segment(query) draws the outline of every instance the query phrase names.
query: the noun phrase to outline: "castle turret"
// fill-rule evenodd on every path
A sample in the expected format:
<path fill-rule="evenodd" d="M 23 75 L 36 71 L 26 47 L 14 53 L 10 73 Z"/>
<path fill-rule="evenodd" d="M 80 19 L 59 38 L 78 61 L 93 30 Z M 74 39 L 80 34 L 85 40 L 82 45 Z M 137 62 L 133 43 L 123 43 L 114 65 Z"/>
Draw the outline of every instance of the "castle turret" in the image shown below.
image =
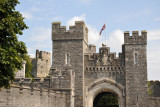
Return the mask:
<path fill-rule="evenodd" d="M 140 36 L 138 31 L 132 31 L 132 36 L 130 35 L 129 31 L 125 31 L 127 32 L 124 32 L 124 44 L 147 44 L 147 32 L 145 31 L 141 31 L 141 36 Z"/>
<path fill-rule="evenodd" d="M 64 71 L 69 68 L 69 69 L 71 68 L 74 73 L 75 71 L 75 77 L 74 88 L 73 93 L 74 91 L 74 96 L 71 97 L 75 99 L 75 102 L 74 107 L 83 107 L 84 105 L 84 83 L 84 51 L 87 49 L 88 45 L 88 30 L 83 21 L 76 21 L 75 24 L 75 26 L 70 26 L 68 31 L 65 26 L 61 26 L 61 23 L 59 22 L 53 22 L 52 25 L 52 40 L 53 45 L 52 54 L 53 52 L 52 59 L 52 68 L 55 68 L 60 71 Z"/>
<path fill-rule="evenodd" d="M 51 54 L 49 52 L 36 50 L 36 58 L 33 58 L 32 61 L 33 68 L 32 69 L 32 75 L 35 77 L 45 77 L 49 75 L 49 71 L 51 66 Z"/>
<path fill-rule="evenodd" d="M 131 37 L 128 31 L 124 33 L 124 43 L 123 48 L 125 60 L 126 79 L 126 107 L 148 107 L 148 103 L 147 80 L 147 57 L 146 53 L 147 37 L 147 33 L 146 31 L 142 31 L 140 36 L 138 31 L 132 31 L 132 35 Z"/>

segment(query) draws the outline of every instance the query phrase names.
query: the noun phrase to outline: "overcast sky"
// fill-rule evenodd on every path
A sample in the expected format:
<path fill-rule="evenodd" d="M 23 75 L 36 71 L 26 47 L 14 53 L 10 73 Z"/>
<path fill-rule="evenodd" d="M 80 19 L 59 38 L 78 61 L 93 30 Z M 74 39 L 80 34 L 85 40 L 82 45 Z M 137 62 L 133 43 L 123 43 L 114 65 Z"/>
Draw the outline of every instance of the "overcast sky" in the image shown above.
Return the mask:
<path fill-rule="evenodd" d="M 25 30 L 22 36 L 19 36 L 19 40 L 25 42 L 28 49 L 29 54 L 31 57 L 35 57 L 35 53 L 36 49 L 51 52 L 52 47 L 51 36 L 51 23 L 57 21 L 62 22 L 62 25 L 65 26 L 74 25 L 74 21 L 84 20 L 89 30 L 89 44 L 94 44 L 97 46 L 97 50 L 105 40 L 105 32 L 102 33 L 102 36 L 99 36 L 99 32 L 105 22 L 106 24 L 107 45 L 111 48 L 111 52 L 117 52 L 117 54 L 122 51 L 121 46 L 125 40 L 123 35 L 124 31 L 137 31 L 141 32 L 141 30 L 147 30 L 148 34 L 147 56 L 148 62 L 148 80 L 160 80 L 160 62 L 159 64 L 160 59 L 159 54 L 160 56 L 160 0 L 19 0 L 21 4 L 17 5 L 16 9 L 22 13 L 23 17 L 25 17 L 25 21 L 29 28 L 28 30 Z"/>

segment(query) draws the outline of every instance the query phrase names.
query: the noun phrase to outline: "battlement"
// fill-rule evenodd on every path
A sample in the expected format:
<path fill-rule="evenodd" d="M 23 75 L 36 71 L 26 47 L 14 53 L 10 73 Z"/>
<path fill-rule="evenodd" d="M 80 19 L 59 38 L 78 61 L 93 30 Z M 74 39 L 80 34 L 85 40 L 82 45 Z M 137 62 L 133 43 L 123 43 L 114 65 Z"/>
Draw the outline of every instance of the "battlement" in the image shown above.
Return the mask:
<path fill-rule="evenodd" d="M 99 53 L 96 53 L 96 47 L 93 45 L 89 45 L 88 49 L 84 55 L 85 62 L 85 66 L 119 66 L 123 67 L 124 66 L 123 61 L 124 55 L 123 53 L 119 53 L 118 57 L 117 57 L 115 52 L 110 52 L 110 47 L 108 47 L 104 46 L 99 48 Z M 111 67 L 111 69 L 113 68 L 114 70 L 114 67 Z"/>
<path fill-rule="evenodd" d="M 34 89 L 38 90 L 37 89 L 49 90 L 50 89 L 49 85 L 50 79 L 48 78 L 44 78 L 43 80 L 40 78 L 32 78 L 34 79 L 29 78 L 26 78 L 22 79 L 15 79 L 15 80 L 12 84 L 12 85 L 17 86 L 19 86 L 21 88 L 30 88 L 34 90 Z"/>
<path fill-rule="evenodd" d="M 54 92 L 54 96 L 56 96 L 60 98 L 64 97 L 68 94 L 64 91 L 63 92 L 61 91 L 46 89 L 43 88 L 38 86 L 36 88 L 35 86 L 32 82 L 30 86 L 25 86 L 21 84 L 17 85 L 15 84 L 11 84 L 11 88 L 6 90 L 7 93 L 11 93 L 15 91 L 15 89 L 17 93 L 18 91 L 20 92 L 15 94 L 22 94 L 26 95 L 27 94 L 32 96 L 37 95 L 35 96 L 40 95 L 42 98 L 42 96 L 46 96 L 46 94 L 48 94 L 52 95 Z M 4 91 L 3 89 L 2 91 Z M 13 95 L 15 95 L 14 93 Z"/>
<path fill-rule="evenodd" d="M 45 59 L 49 60 L 51 56 L 51 53 L 44 51 L 42 51 L 36 50 L 36 58 Z"/>
<path fill-rule="evenodd" d="M 152 81 L 154 80 L 149 80 L 151 81 L 148 81 L 151 85 L 160 84 L 160 81 L 158 80 Z"/>
<path fill-rule="evenodd" d="M 141 35 L 139 35 L 139 31 L 132 31 L 132 37 L 129 32 L 130 31 L 126 31 L 125 33 L 124 31 L 124 44 L 145 44 L 146 46 L 147 42 L 147 31 L 141 31 Z"/>
<path fill-rule="evenodd" d="M 116 59 L 120 58 L 122 55 L 122 53 L 119 53 L 117 58 L 116 56 L 116 52 L 110 52 L 110 47 L 100 47 L 99 49 L 99 53 L 102 54 L 103 54 L 103 52 L 109 55 L 113 60 Z"/>
<path fill-rule="evenodd" d="M 96 46 L 92 44 L 88 45 L 88 46 L 86 50 L 85 54 L 91 54 L 96 53 Z"/>
<path fill-rule="evenodd" d="M 61 22 L 53 22 L 52 25 L 52 40 L 76 40 L 74 39 L 78 40 L 81 39 L 86 41 L 88 44 L 88 28 L 86 27 L 84 22 L 82 21 L 75 21 L 75 25 L 73 26 L 69 26 L 69 30 L 66 30 L 66 26 L 61 26 Z"/>

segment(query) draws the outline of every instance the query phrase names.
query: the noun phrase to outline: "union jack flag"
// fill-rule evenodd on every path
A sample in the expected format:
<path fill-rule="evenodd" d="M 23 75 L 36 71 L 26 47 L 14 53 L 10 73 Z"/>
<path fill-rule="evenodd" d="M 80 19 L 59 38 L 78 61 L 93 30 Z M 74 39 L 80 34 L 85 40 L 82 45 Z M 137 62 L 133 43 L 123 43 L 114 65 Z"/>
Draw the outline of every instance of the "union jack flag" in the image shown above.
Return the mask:
<path fill-rule="evenodd" d="M 101 36 L 102 31 L 106 28 L 106 25 L 104 24 L 99 34 Z"/>

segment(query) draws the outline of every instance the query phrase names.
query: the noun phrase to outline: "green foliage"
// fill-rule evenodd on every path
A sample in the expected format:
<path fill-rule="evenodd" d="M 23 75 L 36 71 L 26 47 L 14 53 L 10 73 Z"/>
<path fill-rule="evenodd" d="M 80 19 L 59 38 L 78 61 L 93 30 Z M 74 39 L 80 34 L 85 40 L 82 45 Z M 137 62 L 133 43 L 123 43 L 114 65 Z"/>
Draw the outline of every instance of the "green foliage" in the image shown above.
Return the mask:
<path fill-rule="evenodd" d="M 148 94 L 150 97 L 153 93 L 153 90 L 151 88 L 151 84 L 152 83 L 148 82 Z"/>
<path fill-rule="evenodd" d="M 99 105 L 118 105 L 118 101 L 116 97 L 110 94 L 109 95 L 105 95 L 100 98 L 98 104 Z"/>
<path fill-rule="evenodd" d="M 114 95 L 114 94 L 106 92 L 102 92 L 104 93 L 101 93 L 96 97 L 94 101 L 94 105 L 95 107 L 98 106 L 117 106 L 118 107 L 118 101 L 117 96 Z"/>
<path fill-rule="evenodd" d="M 25 77 L 29 78 L 33 78 L 33 76 L 31 74 L 32 69 L 32 65 L 31 60 L 29 55 L 24 55 L 24 58 L 23 58 L 26 62 L 25 73 Z"/>
<path fill-rule="evenodd" d="M 2 87 L 9 88 L 9 82 L 14 80 L 14 72 L 22 68 L 22 64 L 23 54 L 26 54 L 27 52 L 26 46 L 25 45 L 22 41 L 18 41 L 17 34 L 21 35 L 23 34 L 22 32 L 23 30 L 28 28 L 24 22 L 24 18 L 22 16 L 19 12 L 15 10 L 15 6 L 20 3 L 17 1 L 19 0 L 0 0 L 0 88 Z"/>

